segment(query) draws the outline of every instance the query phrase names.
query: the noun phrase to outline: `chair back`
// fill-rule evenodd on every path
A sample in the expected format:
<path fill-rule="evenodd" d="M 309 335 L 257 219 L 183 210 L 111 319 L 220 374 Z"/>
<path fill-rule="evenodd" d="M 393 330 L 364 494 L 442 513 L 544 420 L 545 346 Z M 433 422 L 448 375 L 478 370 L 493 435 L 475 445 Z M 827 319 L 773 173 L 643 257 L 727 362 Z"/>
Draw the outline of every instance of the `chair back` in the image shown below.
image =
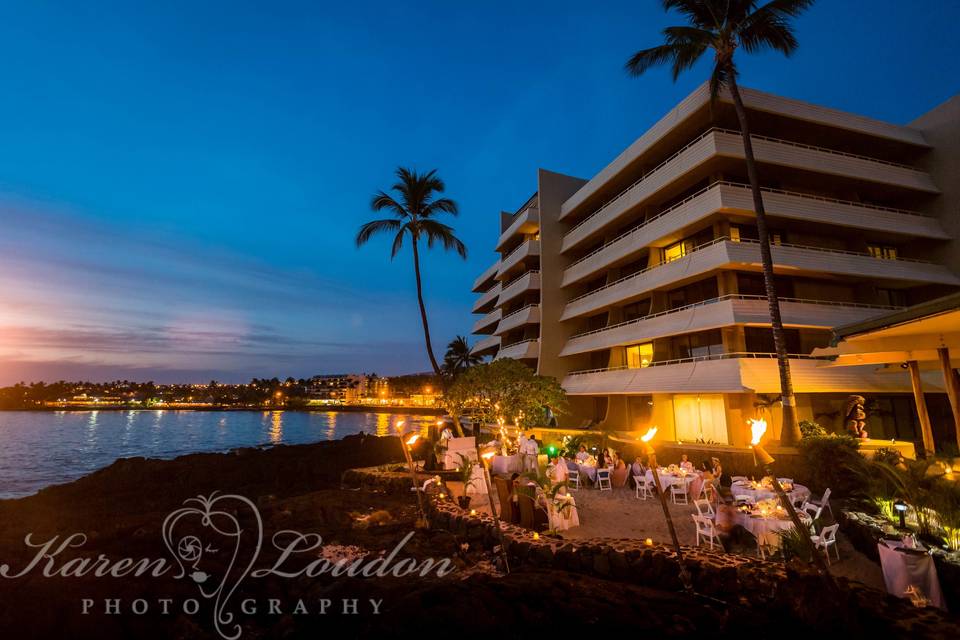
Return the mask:
<path fill-rule="evenodd" d="M 695 523 L 698 531 L 702 534 L 705 534 L 711 537 L 715 535 L 715 529 L 714 522 L 708 517 L 701 515 L 693 515 L 691 516 Z"/>
<path fill-rule="evenodd" d="M 839 527 L 839 524 L 834 524 L 827 527 L 824 527 L 821 532 L 821 538 L 824 542 L 829 543 L 834 542 L 836 538 L 837 531 Z"/>
<path fill-rule="evenodd" d="M 746 482 L 747 478 L 744 476 L 732 476 L 731 478 L 731 482 L 735 483 L 736 482 Z"/>
<path fill-rule="evenodd" d="M 831 494 L 831 489 L 827 488 L 824 492 L 822 497 L 820 501 L 821 506 L 825 505 L 829 500 L 829 498 Z"/>
<path fill-rule="evenodd" d="M 576 462 L 568 460 L 566 463 L 568 470 L 572 472 L 578 472 L 579 468 Z"/>
<path fill-rule="evenodd" d="M 508 481 L 504 478 L 500 476 L 494 476 L 494 482 L 498 496 L 500 508 L 500 519 L 506 522 L 515 523 L 512 513 L 510 497 L 510 493 Z"/>
<path fill-rule="evenodd" d="M 528 487 L 521 486 L 516 490 L 520 514 L 520 525 L 525 528 L 531 529 L 535 529 L 535 511 L 534 492 Z"/>
<path fill-rule="evenodd" d="M 699 516 L 713 516 L 715 512 L 712 505 L 709 500 L 703 499 L 698 499 L 694 501 L 694 505 L 697 510 Z"/>
<path fill-rule="evenodd" d="M 817 505 L 805 501 L 801 507 L 801 511 L 805 512 L 810 516 L 812 520 L 817 520 L 820 516 L 823 508 Z"/>

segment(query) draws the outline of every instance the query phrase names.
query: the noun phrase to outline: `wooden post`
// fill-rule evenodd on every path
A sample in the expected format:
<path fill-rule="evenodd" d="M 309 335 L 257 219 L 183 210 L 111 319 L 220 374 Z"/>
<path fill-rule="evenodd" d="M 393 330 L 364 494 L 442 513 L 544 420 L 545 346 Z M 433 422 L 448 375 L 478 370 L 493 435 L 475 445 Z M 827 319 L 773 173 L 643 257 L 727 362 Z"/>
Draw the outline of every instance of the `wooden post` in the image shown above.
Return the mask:
<path fill-rule="evenodd" d="M 922 434 L 923 445 L 927 456 L 933 455 L 935 451 L 935 447 L 931 424 L 923 391 L 919 368 L 917 361 L 911 359 L 908 364 L 913 392 Z"/>
<path fill-rule="evenodd" d="M 954 419 L 955 434 L 957 438 L 958 446 L 960 446 L 960 385 L 951 365 L 950 360 L 949 351 L 947 347 L 941 347 L 937 349 L 939 361 L 944 380 L 944 384 L 951 406 Z"/>

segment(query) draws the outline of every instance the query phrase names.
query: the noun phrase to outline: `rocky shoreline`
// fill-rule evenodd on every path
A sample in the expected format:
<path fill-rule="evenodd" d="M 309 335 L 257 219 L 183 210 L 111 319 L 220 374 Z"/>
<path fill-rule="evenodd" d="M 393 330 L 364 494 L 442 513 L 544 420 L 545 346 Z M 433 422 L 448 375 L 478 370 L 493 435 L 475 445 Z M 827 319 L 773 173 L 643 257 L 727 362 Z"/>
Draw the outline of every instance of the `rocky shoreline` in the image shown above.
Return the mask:
<path fill-rule="evenodd" d="M 57 551 L 20 577 L 0 577 L 0 628 L 6 637 L 65 638 L 287 638 L 346 631 L 357 637 L 452 634 L 464 637 L 527 637 L 531 634 L 626 631 L 671 636 L 769 634 L 776 629 L 810 633 L 839 632 L 830 620 L 804 613 L 824 604 L 810 580 L 790 573 L 794 591 L 779 589 L 761 601 L 757 594 L 766 582 L 759 573 L 744 594 L 729 592 L 724 599 L 679 593 L 669 579 L 670 559 L 649 560 L 663 580 L 642 573 L 632 578 L 590 570 L 580 563 L 523 561 L 544 556 L 516 546 L 510 553 L 519 561 L 508 577 L 498 573 L 490 537 L 465 521 L 452 505 L 432 506 L 434 529 L 413 533 L 416 507 L 407 483 L 341 482 L 348 469 L 383 469 L 386 478 L 402 458 L 398 439 L 360 435 L 329 442 L 186 456 L 172 460 L 126 459 L 74 482 L 49 488 L 27 498 L 0 501 L 0 575 L 14 576 L 35 561 L 39 549 L 26 546 L 23 537 L 30 532 L 34 545 L 82 532 L 83 544 Z M 355 576 L 269 574 L 237 581 L 222 610 L 231 621 L 216 623 L 217 597 L 202 597 L 243 563 L 230 563 L 229 544 L 206 541 L 199 546 L 204 561 L 180 580 L 171 572 L 158 576 L 69 575 L 81 558 L 101 558 L 115 568 L 124 558 L 169 560 L 191 549 L 166 548 L 164 520 L 193 497 L 243 495 L 256 510 L 236 502 L 216 517 L 263 529 L 263 544 L 255 566 L 293 568 L 313 563 L 388 557 L 401 544 L 398 556 L 418 563 L 447 558 L 454 570 L 447 575 Z M 887 629 L 886 637 L 907 637 L 904 625 L 885 624 L 875 610 L 905 613 L 895 606 L 869 606 L 870 630 Z M 937 626 L 910 626 L 910 637 L 937 637 Z M 321 535 L 324 547 L 313 548 L 290 532 Z M 608 552 L 594 544 L 589 552 L 594 561 Z M 203 534 L 200 519 L 182 532 Z M 877 596 L 861 592 L 845 606 L 858 607 L 858 599 Z M 787 574 L 777 565 L 770 574 L 782 581 Z M 568 545 L 558 545 L 564 559 L 571 553 Z M 53 577 L 44 576 L 45 566 L 52 566 Z"/>

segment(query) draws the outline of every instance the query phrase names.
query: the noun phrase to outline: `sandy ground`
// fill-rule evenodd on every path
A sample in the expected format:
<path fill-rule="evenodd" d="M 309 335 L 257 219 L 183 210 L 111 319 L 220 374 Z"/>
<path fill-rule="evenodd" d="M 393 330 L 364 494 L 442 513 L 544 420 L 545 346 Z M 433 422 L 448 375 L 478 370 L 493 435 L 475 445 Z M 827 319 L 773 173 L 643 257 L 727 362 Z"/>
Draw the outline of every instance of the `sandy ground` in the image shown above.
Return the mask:
<path fill-rule="evenodd" d="M 669 533 L 659 500 L 655 499 L 639 500 L 631 487 L 601 492 L 595 489 L 584 489 L 572 492 L 577 502 L 580 523 L 579 527 L 562 532 L 563 538 L 574 539 L 599 538 L 650 538 L 657 542 L 669 542 Z M 838 535 L 840 560 L 832 559 L 830 569 L 833 574 L 851 579 L 881 590 L 885 589 L 880 566 L 856 550 L 842 534 Z M 696 541 L 695 526 L 690 516 L 697 512 L 693 504 L 677 505 L 667 502 L 681 544 L 693 546 Z M 742 530 L 735 532 L 720 530 L 720 535 L 728 551 L 748 555 L 755 555 L 755 547 L 749 534 Z M 474 495 L 470 507 L 485 511 L 490 511 L 485 495 Z M 451 491 L 460 496 L 461 488 L 459 483 L 449 483 Z M 824 513 L 826 525 L 833 522 L 829 515 Z"/>

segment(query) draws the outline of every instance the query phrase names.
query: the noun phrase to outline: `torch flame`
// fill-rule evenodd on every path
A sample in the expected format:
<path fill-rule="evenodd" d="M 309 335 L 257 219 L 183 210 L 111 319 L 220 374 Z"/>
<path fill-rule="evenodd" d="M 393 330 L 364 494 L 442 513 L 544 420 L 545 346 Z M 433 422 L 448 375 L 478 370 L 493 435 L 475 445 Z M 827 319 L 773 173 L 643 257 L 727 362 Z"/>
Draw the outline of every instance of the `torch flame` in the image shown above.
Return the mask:
<path fill-rule="evenodd" d="M 641 441 L 645 442 L 649 442 L 653 438 L 657 432 L 658 428 L 654 426 L 648 429 L 647 433 L 641 437 Z"/>
<path fill-rule="evenodd" d="M 486 460 L 490 459 L 491 458 L 495 455 L 495 451 L 490 450 L 492 451 L 487 451 L 483 453 L 482 453 L 481 457 Z"/>
<path fill-rule="evenodd" d="M 396 428 L 398 429 L 402 428 L 405 422 L 404 420 L 399 420 L 395 425 Z"/>
<path fill-rule="evenodd" d="M 406 445 L 409 446 L 413 445 L 419 438 L 421 436 L 418 434 L 414 434 L 406 441 Z"/>
<path fill-rule="evenodd" d="M 765 419 L 762 418 L 758 419 L 750 419 L 752 434 L 751 446 L 755 446 L 759 444 L 761 439 L 767 430 L 767 423 Z"/>

